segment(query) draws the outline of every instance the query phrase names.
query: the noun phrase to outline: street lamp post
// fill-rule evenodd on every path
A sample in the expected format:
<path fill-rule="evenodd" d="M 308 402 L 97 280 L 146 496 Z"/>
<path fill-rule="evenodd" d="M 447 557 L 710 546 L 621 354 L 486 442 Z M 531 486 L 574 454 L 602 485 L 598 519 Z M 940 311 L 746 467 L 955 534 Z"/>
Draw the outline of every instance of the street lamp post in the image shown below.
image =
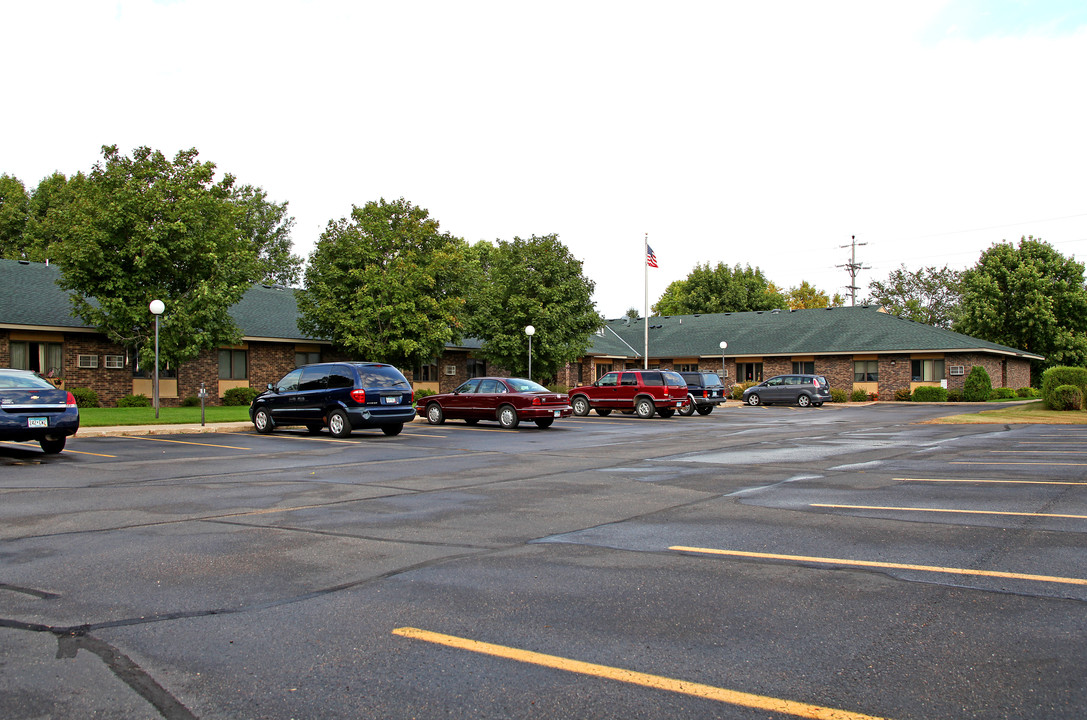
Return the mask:
<path fill-rule="evenodd" d="M 530 325 L 525 327 L 525 332 L 528 337 L 528 379 L 532 380 L 532 338 L 535 332 L 534 326 Z"/>
<path fill-rule="evenodd" d="M 725 350 L 727 347 L 727 341 L 722 341 L 718 344 L 722 352 L 722 366 L 721 370 L 723 376 L 725 372 Z"/>
<path fill-rule="evenodd" d="M 149 309 L 155 318 L 155 364 L 153 386 L 153 390 L 155 413 L 156 420 L 159 418 L 159 345 L 159 317 L 164 311 L 165 307 L 163 301 L 155 299 L 149 305 Z"/>

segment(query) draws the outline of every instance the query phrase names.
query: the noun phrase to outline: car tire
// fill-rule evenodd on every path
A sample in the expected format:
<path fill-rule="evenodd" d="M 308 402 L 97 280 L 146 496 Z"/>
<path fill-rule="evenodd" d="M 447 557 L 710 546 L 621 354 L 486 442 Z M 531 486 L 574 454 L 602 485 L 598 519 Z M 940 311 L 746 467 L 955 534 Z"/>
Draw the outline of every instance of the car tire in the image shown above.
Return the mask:
<path fill-rule="evenodd" d="M 670 408 L 666 409 L 662 409 L 657 411 L 661 418 L 670 418 L 674 416 L 677 410 Z"/>
<path fill-rule="evenodd" d="M 812 402 L 810 396 L 804 394 L 800 394 L 797 399 L 797 404 L 801 407 L 807 407 L 811 406 Z"/>
<path fill-rule="evenodd" d="M 713 411 L 714 405 L 705 405 L 703 406 L 698 406 L 696 409 L 699 415 L 709 415 Z"/>
<path fill-rule="evenodd" d="M 760 396 L 756 393 L 750 393 L 747 398 L 746 401 L 749 406 L 757 406 L 761 404 L 761 400 Z"/>
<path fill-rule="evenodd" d="M 352 428 L 348 416 L 343 410 L 334 410 L 329 415 L 328 422 L 329 430 L 332 436 L 338 438 L 345 438 L 351 436 Z"/>
<path fill-rule="evenodd" d="M 581 416 L 587 416 L 591 407 L 586 397 L 582 395 L 578 395 L 571 402 L 574 415 Z"/>
<path fill-rule="evenodd" d="M 656 409 L 652 401 L 647 398 L 640 398 L 635 401 L 635 413 L 639 418 L 646 419 L 653 417 Z"/>
<path fill-rule="evenodd" d="M 537 426 L 541 429 L 545 429 L 550 427 L 554 423 L 554 418 L 539 418 L 534 421 Z"/>
<path fill-rule="evenodd" d="M 681 415 L 689 417 L 695 413 L 696 407 L 693 396 L 688 395 L 688 402 L 685 406 L 681 407 L 678 411 Z"/>
<path fill-rule="evenodd" d="M 445 418 L 441 406 L 436 402 L 431 402 L 426 407 L 426 417 L 429 424 L 436 425 L 444 424 Z"/>
<path fill-rule="evenodd" d="M 465 424 L 474 426 L 475 425 L 479 422 L 478 418 L 466 418 L 465 420 Z"/>
<path fill-rule="evenodd" d="M 66 436 L 62 436 L 58 437 L 43 437 L 38 441 L 44 454 L 55 454 L 59 453 L 64 449 L 66 442 Z"/>
<path fill-rule="evenodd" d="M 504 429 L 514 429 L 518 426 L 520 422 L 515 409 L 513 406 L 506 404 L 498 408 L 497 415 L 497 419 L 500 426 Z"/>
<path fill-rule="evenodd" d="M 253 417 L 254 427 L 258 433 L 266 434 L 270 433 L 274 430 L 275 424 L 266 408 L 262 407 L 256 410 Z"/>
<path fill-rule="evenodd" d="M 823 403 L 821 402 L 817 402 L 812 404 L 815 407 L 822 407 Z"/>
<path fill-rule="evenodd" d="M 383 425 L 381 429 L 386 436 L 394 436 L 398 435 L 402 432 L 403 428 L 403 423 L 395 424 Z"/>
<path fill-rule="evenodd" d="M 306 425 L 307 432 L 312 435 L 318 434 L 323 428 L 323 423 L 310 423 Z"/>
<path fill-rule="evenodd" d="M 605 417 L 610 415 L 613 409 L 610 408 L 596 408 L 595 411 L 599 416 Z"/>

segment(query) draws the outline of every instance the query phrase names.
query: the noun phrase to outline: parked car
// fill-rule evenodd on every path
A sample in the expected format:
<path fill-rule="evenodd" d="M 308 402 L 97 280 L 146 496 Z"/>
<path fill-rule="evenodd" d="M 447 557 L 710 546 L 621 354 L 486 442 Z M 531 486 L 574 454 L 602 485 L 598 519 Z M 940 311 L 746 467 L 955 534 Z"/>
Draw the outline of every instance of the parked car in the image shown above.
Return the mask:
<path fill-rule="evenodd" d="M 75 434 L 79 427 L 79 413 L 75 398 L 71 392 L 60 389 L 33 371 L 0 368 L 0 440 L 20 442 L 27 441 L 38 441 L 43 452 L 50 454 L 59 453 L 65 446 L 67 437 Z"/>
<path fill-rule="evenodd" d="M 333 437 L 348 437 L 354 429 L 379 428 L 388 436 L 400 434 L 405 423 L 414 420 L 413 391 L 411 385 L 399 370 L 388 364 L 361 362 L 311 364 L 296 368 L 255 398 L 250 406 L 250 416 L 258 433 L 269 433 L 279 426 L 303 425 L 312 433 L 318 433 L 326 424 Z"/>
<path fill-rule="evenodd" d="M 777 403 L 797 404 L 804 408 L 813 405 L 817 407 L 831 400 L 831 395 L 829 385 L 825 377 L 817 375 L 807 375 L 792 374 L 775 376 L 745 390 L 741 399 L 749 405 L 753 406 Z"/>
<path fill-rule="evenodd" d="M 626 370 L 607 373 L 591 385 L 576 387 L 568 391 L 574 415 L 586 416 L 590 409 L 595 409 L 598 415 L 606 416 L 616 409 L 626 412 L 632 412 L 642 418 L 651 418 L 655 413 L 665 418 L 671 417 L 688 402 L 687 384 L 677 372 L 665 370 Z"/>
<path fill-rule="evenodd" d="M 690 416 L 696 411 L 701 415 L 709 415 L 716 405 L 726 402 L 725 389 L 717 373 L 703 372 L 680 372 L 681 377 L 686 381 L 688 390 L 688 404 L 678 410 L 682 416 Z"/>
<path fill-rule="evenodd" d="M 473 425 L 482 420 L 495 420 L 505 429 L 517 428 L 521 420 L 531 420 L 540 428 L 550 427 L 556 418 L 569 417 L 572 412 L 566 393 L 556 393 L 533 381 L 521 378 L 480 377 L 470 379 L 450 393 L 439 394 L 426 397 L 417 408 L 418 415 L 426 418 L 430 424 L 442 424 L 447 419 L 462 419 Z"/>

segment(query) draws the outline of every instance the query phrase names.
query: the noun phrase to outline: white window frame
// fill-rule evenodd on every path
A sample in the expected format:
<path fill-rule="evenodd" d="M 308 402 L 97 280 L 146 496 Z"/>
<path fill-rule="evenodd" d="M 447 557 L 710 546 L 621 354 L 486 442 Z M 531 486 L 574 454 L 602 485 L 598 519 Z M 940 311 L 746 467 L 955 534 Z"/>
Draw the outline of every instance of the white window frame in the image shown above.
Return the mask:
<path fill-rule="evenodd" d="M 125 355 L 104 355 L 104 367 L 108 369 L 123 369 L 125 365 Z"/>
<path fill-rule="evenodd" d="M 77 354 L 77 367 L 83 369 L 95 369 L 99 367 L 99 358 L 97 354 Z"/>

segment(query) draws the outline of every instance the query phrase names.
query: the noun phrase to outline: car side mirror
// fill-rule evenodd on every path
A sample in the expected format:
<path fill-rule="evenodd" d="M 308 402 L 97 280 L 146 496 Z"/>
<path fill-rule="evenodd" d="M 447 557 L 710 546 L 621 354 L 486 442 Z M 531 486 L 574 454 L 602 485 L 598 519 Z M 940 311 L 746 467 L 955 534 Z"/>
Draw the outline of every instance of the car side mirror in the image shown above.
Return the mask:
<path fill-rule="evenodd" d="M 267 383 L 267 389 L 270 391 L 274 392 L 278 392 L 278 388 L 271 383 Z"/>

